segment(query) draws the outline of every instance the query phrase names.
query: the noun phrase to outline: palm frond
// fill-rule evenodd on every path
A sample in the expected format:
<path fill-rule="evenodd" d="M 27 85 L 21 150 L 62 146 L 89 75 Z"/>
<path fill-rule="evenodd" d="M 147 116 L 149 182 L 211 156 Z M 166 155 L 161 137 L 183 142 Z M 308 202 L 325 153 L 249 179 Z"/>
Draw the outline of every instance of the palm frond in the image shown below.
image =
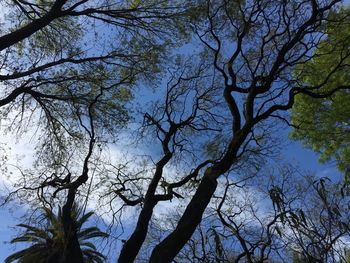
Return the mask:
<path fill-rule="evenodd" d="M 96 227 L 92 227 L 84 229 L 78 233 L 78 236 L 79 240 L 84 240 L 97 237 L 105 238 L 108 237 L 108 234 L 104 232 L 100 231 L 100 229 Z"/>
<path fill-rule="evenodd" d="M 6 258 L 5 263 L 17 262 L 24 263 L 30 263 L 34 262 L 39 263 L 44 263 L 51 262 L 53 258 L 59 260 L 60 255 L 64 254 L 64 246 L 67 242 L 65 239 L 66 237 L 64 233 L 62 218 L 62 209 L 59 207 L 57 215 L 53 213 L 51 209 L 43 208 L 43 214 L 47 222 L 47 226 L 43 229 L 38 227 L 25 224 L 19 224 L 18 226 L 25 229 L 23 234 L 11 240 L 11 243 L 24 242 L 31 243 L 31 246 L 15 253 Z M 94 238 L 104 238 L 108 237 L 108 234 L 103 232 L 97 227 L 90 227 L 82 229 L 82 225 L 93 215 L 93 212 L 89 212 L 79 218 L 81 211 L 77 206 L 73 206 L 72 217 L 76 221 L 77 229 L 77 234 L 84 258 L 86 263 L 104 263 L 105 257 L 102 253 L 98 252 L 96 246 L 91 242 L 85 241 Z"/>
<path fill-rule="evenodd" d="M 77 227 L 80 228 L 90 217 L 94 214 L 92 211 L 87 213 L 77 220 Z"/>
<path fill-rule="evenodd" d="M 83 254 L 83 255 L 91 257 L 97 257 L 103 259 L 105 259 L 105 256 L 101 253 L 95 250 L 89 249 L 84 249 L 82 250 Z"/>
<path fill-rule="evenodd" d="M 23 242 L 27 242 L 44 243 L 42 244 L 46 243 L 46 239 L 40 238 L 42 237 L 37 237 L 33 235 L 28 234 L 24 234 L 24 235 L 15 238 L 10 241 L 11 244 L 16 243 Z"/>
<path fill-rule="evenodd" d="M 38 261 L 39 259 L 41 260 L 46 254 L 47 249 L 44 245 L 40 244 L 35 244 L 27 248 L 20 251 L 16 252 L 5 259 L 5 263 L 10 263 L 25 257 L 30 256 L 33 258 L 37 256 L 38 256 Z"/>
<path fill-rule="evenodd" d="M 82 247 L 88 247 L 94 250 L 97 250 L 96 246 L 92 243 L 90 242 L 81 242 L 80 245 Z"/>

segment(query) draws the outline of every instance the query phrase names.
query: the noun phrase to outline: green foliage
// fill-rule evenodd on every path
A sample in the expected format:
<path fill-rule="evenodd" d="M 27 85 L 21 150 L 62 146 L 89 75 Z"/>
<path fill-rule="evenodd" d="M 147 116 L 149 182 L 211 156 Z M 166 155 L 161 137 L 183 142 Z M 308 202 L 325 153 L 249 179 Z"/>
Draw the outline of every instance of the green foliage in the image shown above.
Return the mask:
<path fill-rule="evenodd" d="M 135 86 L 147 86 L 160 80 L 159 74 L 163 69 L 164 55 L 172 43 L 177 41 L 177 37 L 167 37 L 166 32 L 176 33 L 172 19 L 167 19 L 167 13 L 172 14 L 183 9 L 177 2 L 149 0 L 145 1 L 113 1 L 107 5 L 80 2 L 76 5 L 75 12 L 86 10 L 96 13 L 90 17 L 83 15 L 66 15 L 55 19 L 47 25 L 26 38 L 16 43 L 0 55 L 2 62 L 2 89 L 0 96 L 2 100 L 23 85 L 22 94 L 1 107 L 1 119 L 12 124 L 7 131 L 21 138 L 24 133 L 34 131 L 38 139 L 35 144 L 36 148 L 36 166 L 44 167 L 60 166 L 70 158 L 72 152 L 79 149 L 82 156 L 89 136 L 87 131 L 92 129 L 88 123 L 93 119 L 96 140 L 101 144 L 116 141 L 120 128 L 125 127 L 131 116 L 132 111 L 130 103 Z M 8 17 L 2 29 L 4 33 L 13 32 L 43 16 L 50 10 L 56 1 L 50 0 L 36 0 L 30 5 L 23 2 L 6 1 Z M 67 9 L 73 3 L 67 3 L 63 9 Z M 93 111 L 88 111 L 93 102 Z"/>
<path fill-rule="evenodd" d="M 18 225 L 20 227 L 25 229 L 25 232 L 21 235 L 11 240 L 11 244 L 21 242 L 30 243 L 29 247 L 13 254 L 6 258 L 5 263 L 16 262 L 22 263 L 31 262 L 36 262 L 41 263 L 58 261 L 64 250 L 66 242 L 63 227 L 61 209 L 59 209 L 57 216 L 49 209 L 43 208 L 43 215 L 46 223 L 47 223 L 45 227 L 22 224 Z M 76 206 L 72 213 L 73 219 L 75 222 L 77 229 L 77 234 L 85 262 L 92 263 L 102 263 L 106 257 L 98 252 L 94 244 L 89 240 L 93 238 L 105 238 L 109 235 L 101 231 L 96 227 L 81 228 L 93 214 L 93 212 L 86 213 L 80 217 L 80 211 Z"/>
<path fill-rule="evenodd" d="M 325 162 L 334 158 L 337 162 L 339 170 L 346 173 L 350 167 L 350 94 L 348 90 L 342 90 L 329 97 L 324 99 L 316 99 L 306 95 L 297 95 L 295 101 L 292 111 L 292 123 L 299 128 L 292 130 L 291 138 L 303 141 L 304 145 L 320 153 L 320 161 Z M 350 45 L 350 30 L 349 17 L 346 21 L 339 23 L 328 23 L 326 30 L 327 38 L 320 43 L 313 59 L 297 69 L 295 72 L 301 83 L 308 86 L 322 86 L 315 92 L 324 93 L 336 87 L 350 85 L 350 71 L 349 67 L 350 57 L 349 51 Z M 325 76 L 336 70 L 324 85 L 320 81 L 325 79 L 319 76 Z M 350 10 L 342 10 L 337 14 L 333 14 L 330 16 L 345 16 Z"/>

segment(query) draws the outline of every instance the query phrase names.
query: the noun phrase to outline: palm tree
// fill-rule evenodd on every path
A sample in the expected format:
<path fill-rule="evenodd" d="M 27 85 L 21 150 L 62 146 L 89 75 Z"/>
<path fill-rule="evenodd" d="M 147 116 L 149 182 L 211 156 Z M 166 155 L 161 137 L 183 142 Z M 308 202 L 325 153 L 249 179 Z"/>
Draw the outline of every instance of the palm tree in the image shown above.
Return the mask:
<path fill-rule="evenodd" d="M 17 225 L 25 229 L 24 233 L 20 236 L 13 239 L 10 243 L 27 242 L 32 244 L 29 247 L 20 251 L 16 252 L 5 259 L 5 263 L 17 262 L 18 263 L 30 263 L 34 262 L 41 263 L 60 263 L 60 257 L 64 254 L 65 244 L 66 244 L 62 221 L 62 212 L 60 207 L 57 216 L 50 210 L 44 207 L 43 214 L 47 223 L 47 227 L 43 228 L 24 224 Z M 97 251 L 97 249 L 93 243 L 88 240 L 94 238 L 106 238 L 108 235 L 96 227 L 82 228 L 82 225 L 94 214 L 91 212 L 87 213 L 79 218 L 79 209 L 75 206 L 72 213 L 72 216 L 75 221 L 77 229 L 77 233 L 81 249 L 83 254 L 84 262 L 89 263 L 101 263 L 105 260 L 105 256 Z"/>

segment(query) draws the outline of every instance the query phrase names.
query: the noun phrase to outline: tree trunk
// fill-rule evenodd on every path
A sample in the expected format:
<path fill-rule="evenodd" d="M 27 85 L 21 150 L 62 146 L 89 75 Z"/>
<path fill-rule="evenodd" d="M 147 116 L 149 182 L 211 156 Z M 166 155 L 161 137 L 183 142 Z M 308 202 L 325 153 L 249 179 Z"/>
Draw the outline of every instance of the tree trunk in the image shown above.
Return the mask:
<path fill-rule="evenodd" d="M 84 263 L 83 256 L 78 239 L 76 232 L 77 231 L 71 230 L 71 233 L 69 237 L 68 236 L 69 239 L 67 243 L 63 257 L 63 262 L 66 263 Z"/>
<path fill-rule="evenodd" d="M 65 246 L 64 253 L 62 256 L 62 263 L 83 263 L 83 255 L 80 246 L 77 234 L 77 230 L 76 223 L 72 217 L 72 208 L 75 196 L 75 189 L 69 189 L 68 195 L 66 203 L 63 207 L 62 212 L 62 220 L 65 238 L 66 243 Z"/>
<path fill-rule="evenodd" d="M 134 231 L 130 237 L 125 243 L 122 248 L 120 255 L 118 259 L 118 263 L 133 263 L 146 237 L 148 230 L 149 223 L 153 213 L 153 210 L 157 202 L 148 201 L 144 206 L 139 216 L 136 227 Z"/>
<path fill-rule="evenodd" d="M 251 130 L 251 123 L 247 123 L 243 128 L 234 134 L 234 138 L 230 142 L 229 147 L 226 153 L 223 157 L 220 162 L 215 163 L 212 167 L 207 168 L 195 194 L 186 208 L 175 229 L 161 242 L 154 248 L 149 263 L 170 263 L 185 245 L 191 237 L 202 219 L 203 214 L 211 199 L 217 187 L 217 178 L 229 170 L 232 165 L 237 159 L 237 152 Z"/>
<path fill-rule="evenodd" d="M 137 224 L 135 229 L 133 233 L 128 240 L 127 240 L 122 248 L 120 255 L 118 259 L 118 263 L 133 263 L 146 237 L 148 230 L 149 223 L 151 219 L 155 205 L 157 204 L 157 200 L 155 198 L 155 193 L 159 182 L 162 176 L 164 167 L 172 157 L 172 154 L 169 150 L 167 146 L 173 132 L 169 132 L 165 139 L 163 143 L 163 147 L 165 148 L 164 155 L 157 164 L 155 172 L 146 194 L 145 196 L 144 205 L 138 218 Z"/>
<path fill-rule="evenodd" d="M 199 223 L 201 222 L 202 216 L 212 197 L 216 189 L 217 185 L 217 176 L 213 176 L 211 168 L 208 168 L 195 194 L 187 207 L 176 228 L 176 229 L 154 248 L 149 262 L 154 263 L 170 263 L 175 257 L 191 237 Z"/>

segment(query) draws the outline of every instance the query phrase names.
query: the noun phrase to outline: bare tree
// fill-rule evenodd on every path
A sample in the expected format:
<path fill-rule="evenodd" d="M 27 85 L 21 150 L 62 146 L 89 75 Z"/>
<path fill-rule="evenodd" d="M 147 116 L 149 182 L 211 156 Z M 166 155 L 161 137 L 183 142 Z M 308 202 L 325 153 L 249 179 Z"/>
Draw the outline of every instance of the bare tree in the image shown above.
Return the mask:
<path fill-rule="evenodd" d="M 291 166 L 286 165 L 278 169 L 270 169 L 266 167 L 259 173 L 240 182 L 233 182 L 233 178 L 222 187 L 218 189 L 212 203 L 207 209 L 200 224 L 191 238 L 180 252 L 174 259 L 174 262 L 297 262 L 336 262 L 346 257 L 344 251 L 349 234 L 348 228 L 350 225 L 347 206 L 348 198 L 342 184 L 334 183 L 306 174 Z M 156 217 L 151 226 L 148 244 L 140 257 L 140 262 L 147 261 L 152 244 L 157 244 L 164 234 L 170 232 L 177 223 L 183 212 L 183 208 L 176 207 L 170 214 Z"/>
<path fill-rule="evenodd" d="M 187 78 L 179 77 L 173 86 L 169 81 L 164 105 L 156 105 L 154 114 L 145 114 L 146 124 L 154 126 L 162 148 L 163 154 L 156 164 L 146 189 L 138 189 L 137 195 L 122 181 L 116 184 L 121 187 L 111 190 L 127 205 L 142 205 L 136 228 L 131 236 L 124 244 L 119 262 L 133 262 L 145 239 L 149 222 L 154 208 L 159 201 L 169 200 L 175 197 L 181 199 L 182 195 L 174 192 L 175 188 L 186 187 L 194 182 L 195 193 L 184 211 L 173 231 L 154 247 L 150 262 L 171 262 L 188 241 L 201 221 L 203 214 L 214 194 L 220 177 L 230 172 L 232 168 L 237 168 L 244 158 L 249 158 L 262 147 L 262 138 L 272 120 L 279 120 L 289 124 L 288 111 L 293 105 L 294 97 L 298 94 L 304 94 L 317 98 L 326 98 L 338 90 L 350 88 L 346 86 L 335 87 L 326 93 L 318 92 L 336 70 L 336 68 L 316 86 L 307 86 L 299 80 L 301 65 L 312 59 L 316 46 L 326 38 L 323 29 L 329 12 L 336 9 L 339 1 L 308 2 L 296 1 L 289 2 L 271 1 L 222 1 L 216 2 L 206 1 L 193 10 L 189 17 L 194 17 L 192 27 L 199 40 L 205 47 L 198 60 L 193 59 L 193 64 L 203 64 L 212 69 L 210 83 L 201 83 L 205 90 L 210 91 L 210 101 L 205 94 L 195 94 L 195 100 L 188 99 L 191 90 L 196 92 L 196 87 L 188 86 Z M 184 178 L 170 184 L 163 170 L 179 157 L 182 161 L 190 155 L 194 156 L 196 163 Z M 204 131 L 208 135 L 207 145 L 215 147 L 215 154 L 209 158 L 197 146 L 193 134 L 199 134 Z M 271 248 L 271 237 L 277 230 L 267 230 L 267 236 L 259 259 L 264 260 L 265 255 L 264 250 Z M 200 105 L 199 100 L 212 103 L 210 111 Z M 285 212 L 275 214 L 271 226 L 281 218 Z M 181 84 L 186 79 L 187 87 L 184 94 Z M 248 248 L 246 255 L 253 254 Z M 193 109 L 188 112 L 188 104 Z M 205 124 L 202 120 L 212 120 Z M 186 135 L 185 130 L 193 130 Z M 275 188 L 275 194 L 278 198 L 278 192 Z M 338 67 L 343 67 L 341 60 Z M 129 193 L 129 198 L 123 193 Z"/>
<path fill-rule="evenodd" d="M 175 198 L 183 199 L 181 188 L 190 182 L 196 182 L 200 170 L 212 162 L 209 158 L 199 163 L 192 169 L 177 178 L 173 178 L 171 172 L 165 170 L 165 166 L 173 165 L 177 158 L 183 158 L 185 154 L 195 162 L 199 161 L 196 156 L 190 156 L 195 145 L 189 140 L 193 135 L 197 136 L 196 144 L 200 143 L 200 136 L 204 137 L 209 133 L 219 133 L 221 128 L 214 128 L 223 121 L 223 117 L 216 118 L 215 112 L 210 111 L 215 102 L 212 96 L 216 91 L 214 82 L 207 88 L 206 82 L 211 81 L 211 77 L 204 76 L 207 70 L 205 65 L 191 70 L 189 66 L 184 65 L 184 69 L 169 72 L 171 77 L 167 84 L 165 101 L 156 103 L 153 108 L 153 112 L 144 114 L 144 132 L 148 132 L 157 137 L 161 145 L 162 153 L 158 161 L 154 163 L 154 167 L 151 172 L 146 171 L 140 172 L 129 179 L 129 175 L 117 174 L 112 184 L 107 184 L 109 198 L 114 195 L 118 197 L 128 206 L 142 205 L 136 227 L 130 237 L 124 244 L 118 262 L 133 262 L 137 255 L 146 237 L 148 230 L 148 226 L 152 216 L 154 208 L 158 202 L 171 200 Z M 145 189 L 142 185 L 148 185 Z"/>
<path fill-rule="evenodd" d="M 225 149 L 223 156 L 205 170 L 196 191 L 175 228 L 167 237 L 154 248 L 150 262 L 170 262 L 179 252 L 190 238 L 201 221 L 202 216 L 212 197 L 217 187 L 217 179 L 227 172 L 237 161 L 239 157 L 244 151 L 247 140 L 254 131 L 257 124 L 275 118 L 288 121 L 283 113 L 291 108 L 296 95 L 302 93 L 318 98 L 326 97 L 341 89 L 349 87 L 335 87 L 329 92 L 323 94 L 314 92 L 327 82 L 328 76 L 324 76 L 324 80 L 320 85 L 313 87 L 306 86 L 296 81 L 293 71 L 301 64 L 312 58 L 312 52 L 323 38 L 322 25 L 326 22 L 328 12 L 334 8 L 339 1 L 309 1 L 305 2 L 299 1 L 282 2 L 278 1 L 247 1 L 243 2 L 227 1 L 212 2 L 207 0 L 206 16 L 202 24 L 194 24 L 194 28 L 199 38 L 206 46 L 210 52 L 213 64 L 223 81 L 223 97 L 232 116 L 231 125 L 232 129 L 231 138 Z"/>

